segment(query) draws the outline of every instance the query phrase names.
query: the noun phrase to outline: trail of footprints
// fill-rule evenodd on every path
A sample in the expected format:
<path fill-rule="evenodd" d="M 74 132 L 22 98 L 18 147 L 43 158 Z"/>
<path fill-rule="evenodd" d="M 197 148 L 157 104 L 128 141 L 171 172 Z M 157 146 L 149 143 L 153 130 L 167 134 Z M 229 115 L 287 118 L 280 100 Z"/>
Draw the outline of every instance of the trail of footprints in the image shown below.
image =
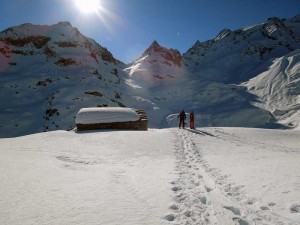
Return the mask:
<path fill-rule="evenodd" d="M 172 186 L 174 204 L 170 205 L 171 213 L 165 216 L 165 220 L 179 224 L 191 224 L 195 225 L 214 224 L 219 224 L 215 215 L 213 203 L 209 199 L 209 194 L 214 188 L 205 183 L 201 174 L 203 169 L 200 167 L 205 165 L 191 136 L 186 134 L 184 130 L 174 134 L 176 137 L 175 146 L 177 161 L 177 170 L 180 177 L 175 181 L 171 182 Z M 247 221 L 240 218 L 241 214 L 240 209 L 230 206 L 225 206 L 223 208 L 232 212 L 232 220 L 233 224 L 248 225 Z"/>
<path fill-rule="evenodd" d="M 221 221 L 218 221 L 217 214 L 222 214 L 224 210 L 230 211 L 231 221 L 227 224 L 246 225 L 253 224 L 244 218 L 241 211 L 238 207 L 234 207 L 230 205 L 218 206 L 214 205 L 215 203 L 210 200 L 210 194 L 214 189 L 216 185 L 222 186 L 222 190 L 224 195 L 236 200 L 237 202 L 241 201 L 242 196 L 240 196 L 242 187 L 231 184 L 230 183 L 226 184 L 226 176 L 221 176 L 216 169 L 210 168 L 202 158 L 193 139 L 193 135 L 184 130 L 177 131 L 174 131 L 176 139 L 174 140 L 177 162 L 178 179 L 171 182 L 172 188 L 174 195 L 173 199 L 174 203 L 169 206 L 171 213 L 165 216 L 165 220 L 169 221 L 175 224 L 208 225 L 217 225 Z M 251 221 L 260 220 L 270 221 L 265 224 L 280 224 L 282 223 L 275 218 L 271 219 L 267 214 L 258 213 L 258 217 L 252 217 Z M 215 185 L 203 180 L 203 175 L 207 173 L 211 174 L 216 178 Z M 300 204 L 295 204 L 289 209 L 293 213 L 300 213 Z M 261 206 L 260 209 L 264 212 L 268 211 L 277 203 L 270 203 L 266 206 Z M 249 199 L 247 205 L 253 204 L 257 199 Z M 252 214 L 252 212 L 245 208 L 244 215 Z"/>

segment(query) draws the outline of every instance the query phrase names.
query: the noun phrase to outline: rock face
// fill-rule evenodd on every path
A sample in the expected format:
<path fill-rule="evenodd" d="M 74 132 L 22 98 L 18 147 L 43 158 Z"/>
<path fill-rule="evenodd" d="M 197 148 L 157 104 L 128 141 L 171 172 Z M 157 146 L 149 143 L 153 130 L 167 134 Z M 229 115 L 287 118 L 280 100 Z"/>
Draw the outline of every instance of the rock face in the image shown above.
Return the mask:
<path fill-rule="evenodd" d="M 108 50 L 82 34 L 68 22 L 63 22 L 50 26 L 26 24 L 6 29 L 0 33 L 0 137 L 9 137 L 59 129 L 72 129 L 75 125 L 75 116 L 80 108 L 92 107 L 118 106 L 145 109 L 149 120 L 149 127 L 158 127 L 177 126 L 177 113 L 184 109 L 188 112 L 194 110 L 196 126 L 292 127 L 297 127 L 300 121 L 299 108 L 299 60 L 300 38 L 300 15 L 290 19 L 271 18 L 263 23 L 235 30 L 224 29 L 214 39 L 203 42 L 198 41 L 182 56 L 178 50 L 165 48 L 155 40 L 136 61 L 126 65 L 117 60 Z"/>
<path fill-rule="evenodd" d="M 182 63 L 182 57 L 179 51 L 175 49 L 168 49 L 163 47 L 159 45 L 157 41 L 154 41 L 147 50 L 143 53 L 142 57 L 147 57 L 145 56 L 154 57 L 160 57 L 162 60 L 159 62 L 170 66 L 176 66 L 181 67 Z"/>

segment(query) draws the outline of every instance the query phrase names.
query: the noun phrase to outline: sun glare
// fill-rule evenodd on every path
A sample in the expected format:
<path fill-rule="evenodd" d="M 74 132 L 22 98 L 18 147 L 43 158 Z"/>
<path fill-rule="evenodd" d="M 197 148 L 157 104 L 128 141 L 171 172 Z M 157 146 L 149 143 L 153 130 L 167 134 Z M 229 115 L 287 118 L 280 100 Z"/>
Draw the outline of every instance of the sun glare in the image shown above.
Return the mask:
<path fill-rule="evenodd" d="M 77 15 L 79 19 L 82 19 L 80 23 L 85 23 L 87 20 L 92 19 L 98 18 L 101 22 L 101 24 L 105 26 L 110 32 L 114 33 L 113 29 L 112 28 L 114 24 L 112 26 L 112 23 L 116 23 L 120 26 L 121 25 L 123 25 L 123 21 L 113 12 L 106 7 L 104 5 L 108 6 L 109 4 L 103 4 L 103 0 L 68 0 L 72 2 L 72 6 L 77 9 L 80 13 Z"/>
<path fill-rule="evenodd" d="M 100 4 L 99 0 L 75 0 L 76 5 L 78 9 L 82 12 L 87 14 L 90 13 L 94 13 L 98 12 L 101 5 Z"/>

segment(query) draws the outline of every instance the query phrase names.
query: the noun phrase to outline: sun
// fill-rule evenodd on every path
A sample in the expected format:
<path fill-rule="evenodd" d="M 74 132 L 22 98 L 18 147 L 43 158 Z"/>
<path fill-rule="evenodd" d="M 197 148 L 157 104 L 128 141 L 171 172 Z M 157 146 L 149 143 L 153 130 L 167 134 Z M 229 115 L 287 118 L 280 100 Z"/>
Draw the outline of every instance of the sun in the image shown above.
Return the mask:
<path fill-rule="evenodd" d="M 91 13 L 95 13 L 99 11 L 99 9 L 101 6 L 99 0 L 75 0 L 76 5 L 79 10 L 83 13 L 87 14 Z"/>

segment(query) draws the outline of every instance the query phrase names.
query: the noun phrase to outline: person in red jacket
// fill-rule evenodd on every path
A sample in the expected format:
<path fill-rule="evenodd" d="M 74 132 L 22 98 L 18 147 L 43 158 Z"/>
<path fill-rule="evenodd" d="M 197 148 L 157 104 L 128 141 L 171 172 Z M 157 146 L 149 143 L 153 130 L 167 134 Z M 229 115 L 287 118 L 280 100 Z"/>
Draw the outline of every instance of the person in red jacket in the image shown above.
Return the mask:
<path fill-rule="evenodd" d="M 194 115 L 193 110 L 190 114 L 190 127 L 191 129 L 195 129 L 194 122 Z"/>
<path fill-rule="evenodd" d="M 178 115 L 178 117 L 180 120 L 179 125 L 179 129 L 182 125 L 182 128 L 185 128 L 185 122 L 186 116 L 184 110 Z"/>

